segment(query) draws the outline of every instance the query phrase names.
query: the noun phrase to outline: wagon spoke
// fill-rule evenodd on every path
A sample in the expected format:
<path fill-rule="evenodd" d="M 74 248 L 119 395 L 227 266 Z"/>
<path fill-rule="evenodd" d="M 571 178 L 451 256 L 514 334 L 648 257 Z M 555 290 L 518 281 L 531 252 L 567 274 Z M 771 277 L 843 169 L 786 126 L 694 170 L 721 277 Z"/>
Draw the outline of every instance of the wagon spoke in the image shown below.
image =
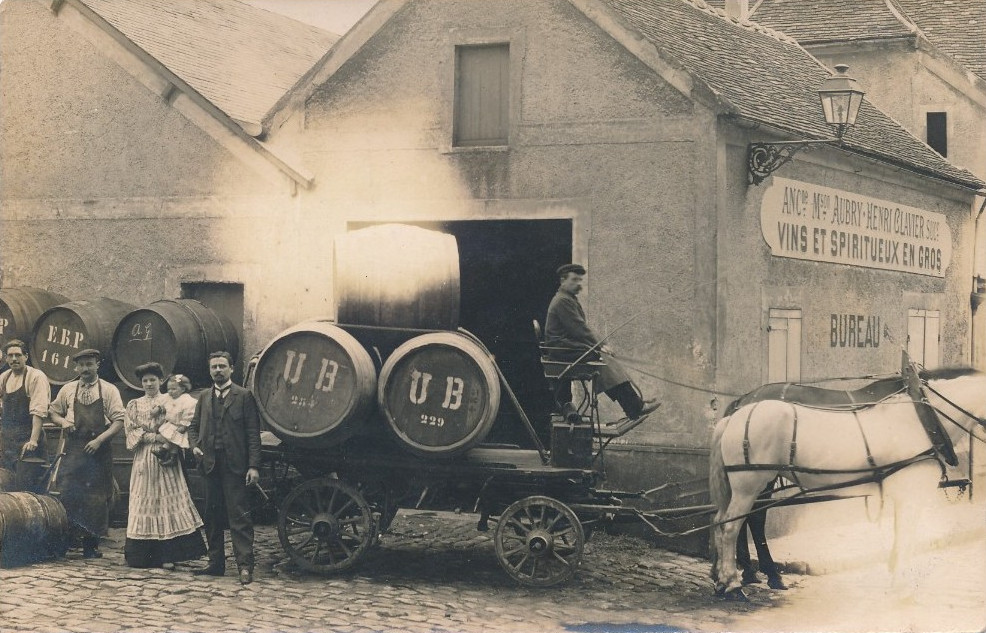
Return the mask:
<path fill-rule="evenodd" d="M 333 487 L 331 496 L 329 500 L 328 504 L 325 509 L 332 514 L 332 508 L 335 502 L 338 492 L 338 488 Z"/>
<path fill-rule="evenodd" d="M 556 516 L 543 528 L 549 531 L 557 524 L 559 520 L 563 518 L 563 516 L 561 513 L 557 513 Z"/>
<path fill-rule="evenodd" d="M 315 537 L 315 536 L 312 532 L 298 547 L 298 549 L 303 549 L 309 545 Z"/>
<path fill-rule="evenodd" d="M 522 558 L 517 564 L 512 566 L 514 570 L 518 572 L 526 561 L 530 558 L 530 553 L 526 553 Z"/>
<path fill-rule="evenodd" d="M 311 530 L 312 524 L 311 522 L 301 522 L 296 520 L 288 519 L 293 524 L 285 527 L 289 534 L 295 534 Z"/>
<path fill-rule="evenodd" d="M 343 538 L 338 539 L 338 543 L 345 552 L 347 558 L 352 557 L 353 553 L 352 549 L 347 546 Z"/>
<path fill-rule="evenodd" d="M 355 503 L 355 499 L 351 498 L 337 511 L 332 511 L 332 515 L 333 514 L 338 517 L 342 515 L 345 510 Z"/>
<path fill-rule="evenodd" d="M 559 561 L 567 567 L 571 566 L 568 560 L 567 560 L 563 557 L 556 551 L 552 551 L 552 553 L 555 559 Z"/>
<path fill-rule="evenodd" d="M 362 527 L 371 521 L 371 509 L 358 489 L 340 480 L 323 478 L 310 480 L 300 485 L 287 496 L 279 518 L 278 533 L 282 546 L 295 563 L 305 570 L 325 573 L 345 570 L 356 564 L 368 550 L 373 534 Z M 327 524 L 323 527 L 319 524 L 324 520 Z"/>
<path fill-rule="evenodd" d="M 533 560 L 532 566 L 531 577 L 536 579 L 537 577 L 538 565 L 540 559 L 536 556 Z"/>
<path fill-rule="evenodd" d="M 517 519 L 512 517 L 507 521 L 507 525 L 511 525 L 515 527 L 520 529 L 524 535 L 528 534 L 531 531 L 525 526 Z"/>
<path fill-rule="evenodd" d="M 522 544 L 510 550 L 504 552 L 504 557 L 511 557 L 516 554 L 527 549 L 526 543 L 522 543 Z"/>

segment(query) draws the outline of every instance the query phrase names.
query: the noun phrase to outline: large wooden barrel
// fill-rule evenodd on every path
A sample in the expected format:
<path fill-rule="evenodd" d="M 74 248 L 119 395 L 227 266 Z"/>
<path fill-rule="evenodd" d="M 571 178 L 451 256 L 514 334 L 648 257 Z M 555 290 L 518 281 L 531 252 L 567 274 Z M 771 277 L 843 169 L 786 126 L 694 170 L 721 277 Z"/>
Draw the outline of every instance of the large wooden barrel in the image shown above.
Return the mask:
<path fill-rule="evenodd" d="M 112 338 L 113 366 L 120 380 L 132 388 L 140 390 L 141 386 L 134 373 L 136 367 L 149 361 L 161 363 L 166 376 L 176 373 L 187 375 L 195 387 L 211 383 L 208 368 L 208 355 L 216 351 L 228 351 L 236 358 L 239 350 L 239 337 L 232 323 L 224 316 L 215 312 L 195 299 L 159 300 L 129 313 L 118 324 Z"/>
<path fill-rule="evenodd" d="M 29 342 L 33 327 L 36 322 L 45 311 L 52 307 L 68 302 L 68 298 L 60 294 L 41 289 L 29 287 L 17 287 L 0 289 L 0 343 L 13 339 L 18 339 Z"/>
<path fill-rule="evenodd" d="M 375 405 L 376 371 L 370 356 L 360 343 L 348 333 L 327 321 L 310 321 L 299 324 L 280 333 L 261 352 L 253 374 L 252 389 L 265 422 L 282 441 L 294 445 L 323 446 L 341 443 L 359 429 Z"/>
<path fill-rule="evenodd" d="M 0 567 L 8 568 L 30 564 L 62 556 L 66 549 L 69 525 L 67 516 L 63 506 L 53 497 L 26 492 L 15 492 L 11 493 L 0 493 Z"/>
<path fill-rule="evenodd" d="M 362 229 L 337 236 L 334 241 L 334 287 L 338 323 L 379 326 L 453 330 L 458 326 L 460 298 L 458 247 L 454 236 L 403 224 L 387 224 Z"/>
<path fill-rule="evenodd" d="M 100 377 L 110 381 L 116 380 L 111 359 L 112 337 L 118 324 L 136 306 L 109 298 L 74 301 L 50 308 L 43 313 L 34 326 L 31 345 L 31 354 L 33 365 L 44 372 L 52 384 L 61 385 L 75 379 L 77 375 L 71 356 L 82 349 L 93 348 L 101 351 Z"/>
<path fill-rule="evenodd" d="M 500 385 L 496 368 L 488 353 L 467 337 L 452 331 L 417 336 L 398 347 L 388 358 L 381 371 L 378 390 L 378 401 L 390 428 L 406 448 L 420 456 L 451 457 L 481 443 L 491 429 L 499 409 Z"/>

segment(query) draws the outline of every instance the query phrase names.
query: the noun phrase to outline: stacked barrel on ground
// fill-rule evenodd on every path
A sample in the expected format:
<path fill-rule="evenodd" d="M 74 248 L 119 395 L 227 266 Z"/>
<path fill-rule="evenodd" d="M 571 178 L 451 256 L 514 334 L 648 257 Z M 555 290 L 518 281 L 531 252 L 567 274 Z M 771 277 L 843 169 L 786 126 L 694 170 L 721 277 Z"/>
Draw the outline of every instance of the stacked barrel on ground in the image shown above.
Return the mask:
<path fill-rule="evenodd" d="M 301 323 L 278 334 L 259 355 L 251 386 L 268 427 L 286 443 L 306 447 L 336 446 L 356 434 L 373 434 L 384 426 L 405 449 L 420 456 L 447 458 L 457 455 L 482 442 L 494 424 L 499 409 L 500 383 L 496 366 L 482 344 L 457 330 L 459 309 L 459 267 L 457 246 L 453 236 L 408 225 L 384 225 L 351 232 L 335 239 L 335 291 L 339 325 L 325 319 Z"/>

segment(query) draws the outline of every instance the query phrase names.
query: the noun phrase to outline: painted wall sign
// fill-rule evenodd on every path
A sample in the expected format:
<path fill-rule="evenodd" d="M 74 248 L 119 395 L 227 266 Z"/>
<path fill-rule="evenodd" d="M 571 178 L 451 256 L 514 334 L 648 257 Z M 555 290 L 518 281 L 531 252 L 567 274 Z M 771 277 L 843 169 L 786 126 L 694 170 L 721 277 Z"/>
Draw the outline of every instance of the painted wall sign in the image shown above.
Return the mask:
<path fill-rule="evenodd" d="M 830 317 L 830 347 L 875 348 L 880 346 L 882 334 L 880 317 L 872 315 L 842 314 L 833 313 Z"/>
<path fill-rule="evenodd" d="M 762 233 L 774 256 L 865 267 L 943 277 L 950 262 L 952 237 L 945 215 L 817 185 L 776 177 L 764 194 L 761 209 L 761 225 Z"/>

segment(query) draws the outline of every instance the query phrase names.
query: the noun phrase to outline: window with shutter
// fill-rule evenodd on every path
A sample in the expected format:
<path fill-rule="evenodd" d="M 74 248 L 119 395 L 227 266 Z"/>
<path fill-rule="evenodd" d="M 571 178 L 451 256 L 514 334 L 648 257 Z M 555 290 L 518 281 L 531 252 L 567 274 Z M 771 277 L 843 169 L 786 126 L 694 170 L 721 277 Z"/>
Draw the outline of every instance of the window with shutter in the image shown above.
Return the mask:
<path fill-rule="evenodd" d="M 460 147 L 479 146 L 503 146 L 508 144 L 509 120 L 509 44 L 456 46 L 456 67 L 453 136 L 453 144 Z"/>
<path fill-rule="evenodd" d="M 800 309 L 773 309 L 769 309 L 767 344 L 767 382 L 794 382 L 800 380 L 801 352 L 801 336 L 802 314 Z"/>
<path fill-rule="evenodd" d="M 911 359 L 921 364 L 926 368 L 931 369 L 940 367 L 940 311 L 934 310 L 928 310 L 908 309 L 908 324 L 907 351 Z"/>

